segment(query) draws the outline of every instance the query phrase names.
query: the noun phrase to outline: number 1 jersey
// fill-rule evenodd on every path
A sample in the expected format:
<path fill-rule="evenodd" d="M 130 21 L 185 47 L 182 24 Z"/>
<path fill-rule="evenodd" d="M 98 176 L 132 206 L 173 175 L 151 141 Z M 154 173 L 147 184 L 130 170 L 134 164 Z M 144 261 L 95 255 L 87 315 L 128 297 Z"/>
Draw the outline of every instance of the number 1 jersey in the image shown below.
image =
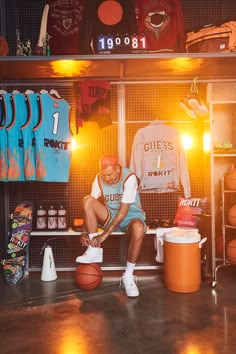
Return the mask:
<path fill-rule="evenodd" d="M 69 120 L 70 114 L 70 105 L 64 98 L 56 98 L 48 93 L 39 94 L 41 116 L 39 124 L 34 128 L 36 149 L 36 178 L 38 181 L 59 182 L 69 182 L 69 176 L 71 157 L 71 143 L 72 133 L 70 129 L 70 124 Z"/>

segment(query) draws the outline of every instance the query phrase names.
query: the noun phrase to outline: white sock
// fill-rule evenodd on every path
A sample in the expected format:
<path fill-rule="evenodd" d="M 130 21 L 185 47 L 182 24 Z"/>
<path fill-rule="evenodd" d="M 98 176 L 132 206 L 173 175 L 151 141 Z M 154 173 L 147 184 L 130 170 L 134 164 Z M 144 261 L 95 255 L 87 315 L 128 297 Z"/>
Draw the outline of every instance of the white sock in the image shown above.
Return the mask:
<path fill-rule="evenodd" d="M 128 277 L 134 276 L 133 275 L 134 269 L 136 264 L 134 263 L 132 263 L 128 261 L 127 262 L 124 274 L 123 275 L 123 276 Z"/>
<path fill-rule="evenodd" d="M 88 234 L 88 235 L 91 241 L 94 237 L 98 236 L 98 233 L 96 232 L 94 233 L 92 233 Z"/>

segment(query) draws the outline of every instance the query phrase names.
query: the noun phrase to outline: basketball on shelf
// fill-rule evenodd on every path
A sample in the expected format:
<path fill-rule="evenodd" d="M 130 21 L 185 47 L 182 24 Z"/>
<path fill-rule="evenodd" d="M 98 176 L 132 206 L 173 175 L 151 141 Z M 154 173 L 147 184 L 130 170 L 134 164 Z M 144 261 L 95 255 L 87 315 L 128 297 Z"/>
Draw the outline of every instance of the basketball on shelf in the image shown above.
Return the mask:
<path fill-rule="evenodd" d="M 229 209 L 228 216 L 228 220 L 230 224 L 230 225 L 235 226 L 236 226 L 236 205 L 234 205 Z"/>
<path fill-rule="evenodd" d="M 230 241 L 227 245 L 227 258 L 230 262 L 235 263 L 236 263 L 236 239 L 234 239 Z"/>
<path fill-rule="evenodd" d="M 236 190 L 236 169 L 233 169 L 231 170 L 225 174 L 225 183 L 226 189 L 232 190 Z"/>
<path fill-rule="evenodd" d="M 80 289 L 87 290 L 93 290 L 97 288 L 98 288 L 102 281 L 103 274 L 102 271 L 100 267 L 97 263 L 84 264 L 80 263 L 77 267 L 75 271 L 75 277 L 76 283 Z"/>

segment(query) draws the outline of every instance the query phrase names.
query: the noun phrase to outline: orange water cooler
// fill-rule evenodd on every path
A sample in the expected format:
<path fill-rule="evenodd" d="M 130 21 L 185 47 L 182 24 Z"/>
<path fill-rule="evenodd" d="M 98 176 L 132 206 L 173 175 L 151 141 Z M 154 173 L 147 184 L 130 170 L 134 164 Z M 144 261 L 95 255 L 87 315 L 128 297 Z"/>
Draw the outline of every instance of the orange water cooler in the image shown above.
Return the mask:
<path fill-rule="evenodd" d="M 174 228 L 172 231 L 165 233 L 163 238 L 164 244 L 164 282 L 167 289 L 175 292 L 186 293 L 195 292 L 200 288 L 201 282 L 201 246 L 206 241 L 206 237 L 201 240 L 201 237 L 197 229 L 189 229 Z"/>

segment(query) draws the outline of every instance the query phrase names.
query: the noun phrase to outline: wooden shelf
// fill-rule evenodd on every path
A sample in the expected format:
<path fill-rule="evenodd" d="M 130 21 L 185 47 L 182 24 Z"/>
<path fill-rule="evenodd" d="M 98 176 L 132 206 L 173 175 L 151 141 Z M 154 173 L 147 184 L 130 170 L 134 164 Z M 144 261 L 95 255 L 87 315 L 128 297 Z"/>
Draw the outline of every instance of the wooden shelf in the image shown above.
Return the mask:
<path fill-rule="evenodd" d="M 15 81 L 43 81 L 55 79 L 65 80 L 92 79 L 103 79 L 125 81 L 142 80 L 140 81 L 161 80 L 191 80 L 196 77 L 206 80 L 233 80 L 236 76 L 236 53 L 226 53 L 222 54 L 214 53 L 208 53 L 184 54 L 143 54 L 117 55 L 63 56 L 32 56 L 28 57 L 22 56 L 14 56 L 0 57 L 0 77 L 1 83 Z"/>

